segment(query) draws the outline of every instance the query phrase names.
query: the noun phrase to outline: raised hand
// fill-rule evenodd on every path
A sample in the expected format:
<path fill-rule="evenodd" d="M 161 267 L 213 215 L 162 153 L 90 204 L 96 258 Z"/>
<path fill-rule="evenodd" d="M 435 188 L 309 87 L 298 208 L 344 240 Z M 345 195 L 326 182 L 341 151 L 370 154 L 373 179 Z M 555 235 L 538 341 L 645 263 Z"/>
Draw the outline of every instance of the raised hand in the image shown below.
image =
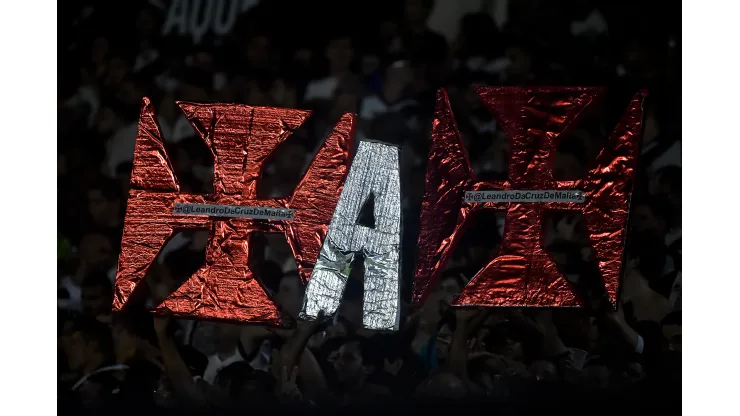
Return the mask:
<path fill-rule="evenodd" d="M 169 316 L 155 315 L 153 319 L 154 327 L 155 331 L 157 335 L 165 335 L 168 326 L 171 319 L 171 317 Z"/>
<path fill-rule="evenodd" d="M 272 328 L 267 327 L 259 325 L 244 325 L 241 330 L 241 334 L 240 335 L 243 343 L 246 340 L 258 340 L 260 341 L 271 336 L 274 333 Z"/>
<path fill-rule="evenodd" d="M 277 395 L 281 400 L 288 401 L 301 401 L 302 396 L 296 382 L 298 373 L 298 366 L 293 366 L 289 374 L 286 366 L 282 366 L 280 376 L 277 387 Z"/>
<path fill-rule="evenodd" d="M 474 318 L 480 314 L 480 310 L 476 308 L 463 307 L 455 308 L 455 315 L 457 323 L 469 323 Z"/>
<path fill-rule="evenodd" d="M 608 319 L 614 323 L 619 325 L 626 324 L 624 312 L 624 301 L 622 300 L 617 306 L 616 310 L 608 314 Z"/>
<path fill-rule="evenodd" d="M 317 315 L 315 319 L 310 321 L 298 321 L 296 329 L 297 333 L 304 337 L 308 338 L 319 330 L 325 322 L 325 313 L 322 309 Z"/>
<path fill-rule="evenodd" d="M 318 313 L 316 320 L 308 321 L 298 322 L 297 327 L 287 341 L 281 348 L 279 354 L 282 368 L 292 367 L 299 363 L 299 359 L 304 351 L 310 337 L 321 328 L 325 322 L 324 318 L 325 314 L 323 310 Z"/>

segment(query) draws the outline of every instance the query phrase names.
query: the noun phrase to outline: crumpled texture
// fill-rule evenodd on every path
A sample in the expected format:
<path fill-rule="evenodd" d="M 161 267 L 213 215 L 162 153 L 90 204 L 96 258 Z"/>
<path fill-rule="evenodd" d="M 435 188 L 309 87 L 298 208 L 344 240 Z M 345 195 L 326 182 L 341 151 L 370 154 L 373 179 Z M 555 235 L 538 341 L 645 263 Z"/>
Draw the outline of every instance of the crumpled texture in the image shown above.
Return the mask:
<path fill-rule="evenodd" d="M 257 189 L 262 171 L 268 157 L 309 115 L 310 111 L 229 104 L 204 104 L 177 102 L 181 109 L 211 150 L 214 162 L 214 195 L 182 194 L 168 157 L 150 99 L 144 98 L 140 118 L 131 179 L 132 189 L 129 196 L 114 292 L 113 311 L 122 310 L 162 248 L 175 232 L 186 229 L 206 229 L 210 231 L 205 264 L 173 293 L 155 308 L 155 312 L 164 312 L 186 317 L 271 324 L 280 324 L 279 311 L 249 267 L 250 238 L 253 232 L 283 232 L 294 254 L 301 277 L 306 282 L 311 273 L 349 168 L 351 143 L 354 132 L 355 116 L 345 113 L 329 135 L 291 197 L 257 199 Z M 295 209 L 295 217 L 293 221 L 238 218 L 214 218 L 192 215 L 174 215 L 174 203 L 235 205 Z"/>
<path fill-rule="evenodd" d="M 627 220 L 642 127 L 644 91 L 638 92 L 630 102 L 623 116 L 585 177 L 577 181 L 554 181 L 551 167 L 559 137 L 575 126 L 585 109 L 604 95 L 604 88 L 582 87 L 477 87 L 476 91 L 500 124 L 510 140 L 509 180 L 485 182 L 476 179 L 465 151 L 445 90 L 438 92 L 433 124 L 432 138 L 420 224 L 419 255 L 415 272 L 413 304 L 420 305 L 438 280 L 466 227 L 472 224 L 467 219 L 478 210 L 493 209 L 507 212 L 501 251 L 481 270 L 477 273 L 453 303 L 459 306 L 582 306 L 581 302 L 543 247 L 543 214 L 549 210 L 579 211 L 584 214 L 588 235 L 595 251 L 603 282 L 612 304 L 616 299 L 622 266 Z M 476 204 L 464 202 L 464 191 L 538 189 L 579 190 L 585 193 L 585 204 L 559 202 L 535 203 L 489 202 Z"/>
<path fill-rule="evenodd" d="M 316 318 L 322 309 L 327 316 L 333 315 L 339 308 L 355 254 L 361 251 L 364 261 L 364 283 L 363 328 L 377 330 L 397 330 L 399 322 L 400 280 L 400 233 L 401 223 L 399 149 L 393 146 L 375 142 L 361 141 L 354 159 L 318 259 L 307 286 L 301 316 L 305 318 Z M 361 211 L 370 196 L 374 196 L 374 208 L 375 228 L 370 228 L 356 223 Z"/>

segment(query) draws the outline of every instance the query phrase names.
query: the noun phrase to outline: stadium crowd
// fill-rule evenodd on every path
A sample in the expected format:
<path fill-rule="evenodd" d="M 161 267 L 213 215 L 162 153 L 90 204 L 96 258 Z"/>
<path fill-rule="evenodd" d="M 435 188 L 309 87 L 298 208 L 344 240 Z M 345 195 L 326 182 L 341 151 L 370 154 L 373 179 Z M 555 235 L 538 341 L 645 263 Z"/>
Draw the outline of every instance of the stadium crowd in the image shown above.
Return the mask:
<path fill-rule="evenodd" d="M 283 0 L 223 1 L 175 0 L 111 2 L 69 1 L 60 6 L 58 118 L 58 397 L 60 409 L 138 406 L 245 410 L 267 405 L 372 407 L 418 399 L 425 404 L 479 399 L 498 404 L 500 410 L 605 397 L 615 404 L 659 397 L 666 410 L 681 392 L 681 201 L 680 18 L 642 2 L 509 0 L 503 19 L 493 19 L 490 0 L 460 18 L 456 37 L 448 39 L 428 27 L 429 16 L 439 4 L 429 0 L 304 2 Z M 112 285 L 118 258 L 141 99 L 151 97 L 183 192 L 211 193 L 214 169 L 206 146 L 174 103 L 178 100 L 228 102 L 314 110 L 310 119 L 279 147 L 265 170 L 259 193 L 266 198 L 290 194 L 324 138 L 344 111 L 358 114 L 358 136 L 402 146 L 403 300 L 409 301 L 435 90 L 445 87 L 477 176 L 486 179 L 507 177 L 507 138 L 470 87 L 476 85 L 604 85 L 610 88 L 603 110 L 560 141 L 554 164 L 555 179 L 578 179 L 599 151 L 629 99 L 640 88 L 648 88 L 644 134 L 630 218 L 626 268 L 616 313 L 592 283 L 598 277 L 579 216 L 558 215 L 546 218 L 546 246 L 585 301 L 586 308 L 548 309 L 450 309 L 451 300 L 496 251 L 504 228 L 501 214 L 481 215 L 465 235 L 443 277 L 421 309 L 404 304 L 400 331 L 378 334 L 362 328 L 362 267 L 354 267 L 339 312 L 326 323 L 297 321 L 304 289 L 283 235 L 263 234 L 253 240 L 252 267 L 294 328 L 284 329 L 158 317 L 147 312 L 204 264 L 208 231 L 180 232 L 164 247 L 146 280 L 146 289 L 125 313 L 111 314 Z"/>

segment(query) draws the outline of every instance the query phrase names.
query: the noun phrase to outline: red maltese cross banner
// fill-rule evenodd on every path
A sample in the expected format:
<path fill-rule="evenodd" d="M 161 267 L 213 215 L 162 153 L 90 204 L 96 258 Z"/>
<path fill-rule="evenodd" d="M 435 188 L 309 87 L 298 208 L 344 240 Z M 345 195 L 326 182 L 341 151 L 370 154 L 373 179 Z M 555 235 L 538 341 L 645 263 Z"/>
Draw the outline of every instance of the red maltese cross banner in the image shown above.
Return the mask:
<path fill-rule="evenodd" d="M 595 251 L 604 285 L 611 301 L 615 303 L 621 268 L 630 196 L 634 179 L 642 124 L 643 103 L 646 93 L 640 92 L 630 101 L 623 116 L 584 178 L 576 181 L 555 181 L 551 170 L 558 140 L 577 124 L 586 110 L 605 94 L 602 88 L 553 87 L 547 88 L 495 87 L 477 87 L 476 91 L 485 105 L 501 125 L 510 142 L 509 180 L 489 182 L 477 180 L 472 170 L 444 89 L 438 93 L 433 123 L 432 137 L 420 223 L 419 254 L 415 274 L 413 304 L 422 303 L 446 265 L 465 228 L 471 225 L 471 214 L 486 209 L 505 211 L 506 219 L 501 249 L 484 268 L 475 275 L 456 300 L 453 305 L 485 306 L 578 306 L 580 301 L 543 247 L 543 214 L 549 210 L 575 211 L 583 213 L 591 243 Z"/>
<path fill-rule="evenodd" d="M 257 188 L 264 164 L 271 152 L 307 119 L 309 111 L 241 105 L 178 103 L 190 122 L 211 150 L 214 162 L 214 195 L 202 195 L 181 193 L 166 151 L 153 108 L 148 99 L 144 99 L 140 118 L 131 179 L 132 188 L 128 200 L 113 303 L 114 311 L 121 310 L 142 280 L 161 249 L 178 229 L 206 229 L 210 231 L 205 264 L 177 290 L 156 307 L 156 311 L 188 317 L 279 324 L 278 309 L 249 267 L 250 238 L 254 232 L 280 232 L 284 234 L 294 254 L 299 272 L 304 282 L 308 280 L 325 236 L 349 168 L 351 143 L 355 119 L 354 115 L 344 114 L 329 135 L 290 198 L 257 199 Z"/>

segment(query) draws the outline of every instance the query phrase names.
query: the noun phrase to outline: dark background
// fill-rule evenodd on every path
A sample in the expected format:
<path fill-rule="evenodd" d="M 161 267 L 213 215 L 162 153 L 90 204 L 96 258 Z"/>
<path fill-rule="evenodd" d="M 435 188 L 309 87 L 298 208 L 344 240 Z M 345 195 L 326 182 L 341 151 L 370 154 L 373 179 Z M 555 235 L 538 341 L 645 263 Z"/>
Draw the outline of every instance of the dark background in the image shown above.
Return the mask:
<path fill-rule="evenodd" d="M 189 1 L 63 2 L 59 7 L 58 176 L 59 387 L 65 406 L 111 404 L 125 395 L 163 406 L 181 405 L 191 375 L 210 379 L 192 384 L 214 406 L 240 406 L 241 389 L 255 385 L 265 402 L 285 401 L 276 358 L 293 337 L 285 334 L 254 334 L 239 326 L 183 321 L 168 321 L 166 335 L 158 334 L 150 315 L 140 312 L 175 289 L 202 264 L 207 233 L 179 233 L 160 256 L 138 305 L 124 316 L 109 317 L 110 289 L 118 254 L 141 97 L 151 97 L 183 191 L 205 193 L 212 190 L 212 165 L 205 147 L 174 104 L 176 100 L 229 102 L 315 110 L 311 118 L 278 149 L 266 170 L 260 191 L 263 196 L 289 195 L 324 137 L 344 111 L 360 115 L 357 136 L 402 145 L 404 301 L 410 299 L 411 279 L 435 91 L 445 87 L 477 175 L 486 179 L 505 177 L 508 147 L 505 136 L 471 90 L 471 85 L 602 85 L 610 88 L 603 110 L 560 143 L 554 169 L 556 179 L 579 179 L 636 91 L 649 89 L 639 176 L 633 197 L 628 256 L 630 263 L 622 288 L 626 321 L 657 352 L 636 357 L 624 352 L 632 348 L 620 334 L 605 327 L 603 310 L 494 311 L 473 334 L 469 354 L 492 354 L 472 367 L 484 369 L 463 377 L 451 370 L 448 346 L 457 321 L 447 307 L 455 293 L 489 259 L 501 235 L 502 217 L 483 215 L 465 236 L 440 284 L 422 310 L 412 315 L 405 305 L 403 331 L 389 338 L 361 330 L 361 274 L 351 277 L 337 323 L 311 337 L 306 348 L 317 360 L 333 403 L 360 403 L 364 398 L 457 392 L 513 401 L 521 394 L 542 397 L 541 379 L 579 392 L 592 389 L 635 398 L 630 386 L 658 377 L 665 386 L 677 380 L 675 355 L 680 353 L 681 189 L 680 10 L 677 4 L 648 2 L 510 0 L 500 26 L 489 12 L 496 2 L 481 2 L 481 7 L 459 18 L 457 35 L 448 39 L 427 27 L 428 16 L 446 0 L 368 1 Z M 266 235 L 255 246 L 254 267 L 287 316 L 295 315 L 302 293 L 290 252 L 282 236 Z M 575 253 L 582 247 L 580 219 L 552 217 L 545 224 L 550 249 L 573 274 L 586 274 Z M 191 374 L 174 371 L 161 339 L 172 339 Z M 103 372 L 72 390 L 79 378 L 111 363 L 126 364 L 126 370 Z M 301 369 L 298 384 L 304 401 L 321 401 L 307 384 L 311 378 Z M 586 351 L 590 365 L 564 364 L 562 357 L 576 355 L 571 349 Z M 561 348 L 549 348 L 551 339 L 559 339 Z M 400 371 L 389 369 L 388 363 L 402 363 Z"/>

